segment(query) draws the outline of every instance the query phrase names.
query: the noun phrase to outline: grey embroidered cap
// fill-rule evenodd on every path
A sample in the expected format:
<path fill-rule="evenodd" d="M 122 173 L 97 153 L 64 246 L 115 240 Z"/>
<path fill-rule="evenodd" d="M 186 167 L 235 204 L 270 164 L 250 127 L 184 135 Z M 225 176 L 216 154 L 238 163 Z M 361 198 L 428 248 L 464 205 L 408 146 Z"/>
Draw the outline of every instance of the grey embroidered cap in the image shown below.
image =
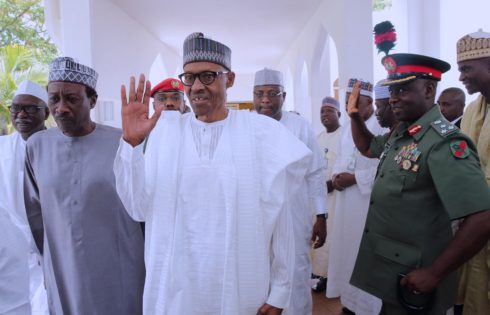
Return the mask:
<path fill-rule="evenodd" d="M 366 96 L 371 97 L 372 99 L 373 93 L 373 85 L 368 81 L 367 81 L 360 79 L 351 78 L 350 80 L 349 78 L 348 84 L 346 90 L 348 93 L 352 92 L 354 84 L 358 81 L 362 82 L 361 83 L 360 90 L 360 94 Z"/>
<path fill-rule="evenodd" d="M 189 35 L 186 38 L 183 45 L 183 64 L 184 66 L 189 63 L 202 61 L 215 63 L 224 66 L 227 70 L 231 70 L 231 51 L 229 47 L 221 43 L 205 37 L 203 33 L 197 32 Z"/>
<path fill-rule="evenodd" d="M 281 72 L 279 71 L 267 68 L 263 68 L 265 69 L 260 70 L 255 73 L 254 86 L 271 85 L 273 85 L 284 86 L 283 81 L 283 76 Z"/>
<path fill-rule="evenodd" d="M 93 69 L 89 67 L 82 64 L 76 62 L 70 57 L 60 57 L 53 59 L 50 65 L 49 82 L 59 81 L 66 82 L 71 82 L 81 84 L 89 87 L 96 90 L 96 86 L 98 77 L 98 73 Z"/>

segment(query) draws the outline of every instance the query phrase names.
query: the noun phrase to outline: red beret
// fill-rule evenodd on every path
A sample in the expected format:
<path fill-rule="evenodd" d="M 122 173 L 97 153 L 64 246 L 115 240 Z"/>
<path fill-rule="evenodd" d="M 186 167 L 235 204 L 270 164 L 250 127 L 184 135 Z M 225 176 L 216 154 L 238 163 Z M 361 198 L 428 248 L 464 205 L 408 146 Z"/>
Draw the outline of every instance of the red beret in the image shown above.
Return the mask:
<path fill-rule="evenodd" d="M 184 86 L 181 82 L 180 80 L 172 78 L 168 78 L 159 83 L 151 89 L 151 97 L 153 97 L 156 92 L 163 91 L 177 91 L 184 92 Z"/>

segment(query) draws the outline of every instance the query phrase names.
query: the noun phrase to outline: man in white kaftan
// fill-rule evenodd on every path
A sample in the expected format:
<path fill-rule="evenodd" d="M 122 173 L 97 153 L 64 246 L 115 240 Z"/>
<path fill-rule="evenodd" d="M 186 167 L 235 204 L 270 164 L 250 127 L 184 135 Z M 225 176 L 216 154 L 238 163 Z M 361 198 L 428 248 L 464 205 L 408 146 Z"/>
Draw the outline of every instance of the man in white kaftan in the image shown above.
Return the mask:
<path fill-rule="evenodd" d="M 193 33 L 184 42 L 184 72 L 180 77 L 195 113 L 185 115 L 156 108 L 153 116 L 148 118 L 150 84 L 141 75 L 136 89 L 135 79 L 131 78 L 128 103 L 125 86 L 122 90 L 122 109 L 123 135 L 114 165 L 118 192 L 129 214 L 136 220 L 146 222 L 145 257 L 147 272 L 144 296 L 144 313 L 169 315 L 180 314 L 238 315 L 259 314 L 280 314 L 289 301 L 291 291 L 294 245 L 290 216 L 285 202 L 289 192 L 297 188 L 298 178 L 303 177 L 310 154 L 309 150 L 277 122 L 250 112 L 226 110 L 226 89 L 233 85 L 234 73 L 230 71 L 230 50 L 225 45 L 207 38 L 201 33 Z M 149 135 L 144 155 L 142 142 Z"/>
<path fill-rule="evenodd" d="M 332 180 L 333 168 L 339 155 L 341 135 L 343 130 L 339 122 L 340 115 L 341 115 L 339 102 L 334 97 L 325 97 L 322 101 L 322 105 L 320 111 L 320 116 L 322 124 L 325 128 L 317 137 L 317 141 L 321 150 L 324 154 L 327 163 L 326 178 L 328 196 L 327 201 L 328 216 L 327 221 L 327 228 L 328 234 L 324 246 L 312 250 L 312 273 L 317 282 L 313 289 L 316 291 L 321 291 L 325 290 L 328 270 L 328 263 L 329 251 L 331 247 L 331 240 L 333 233 L 333 222 L 335 214 L 335 207 L 336 191 L 332 185 Z"/>
<path fill-rule="evenodd" d="M 337 190 L 335 215 L 333 225 L 332 245 L 329 256 L 328 283 L 327 288 L 327 297 L 340 297 L 342 305 L 349 311 L 364 315 L 373 314 L 379 314 L 382 305 L 381 300 L 353 286 L 349 283 L 357 256 L 368 210 L 371 191 L 379 160 L 366 158 L 356 149 L 352 136 L 351 128 L 344 128 L 341 139 L 340 152 L 333 170 L 333 187 Z M 368 129 L 374 134 L 378 135 L 387 132 L 379 124 L 374 114 L 372 94 L 373 88 L 372 83 L 361 81 L 360 111 Z M 348 85 L 346 99 L 348 99 L 353 86 L 357 80 L 351 78 Z"/>
<path fill-rule="evenodd" d="M 45 89 L 32 81 L 23 81 L 19 86 L 9 107 L 12 123 L 16 131 L 10 135 L 0 137 L 0 206 L 6 210 L 10 217 L 10 221 L 21 231 L 26 245 L 24 254 L 29 267 L 28 276 L 29 281 L 28 294 L 30 301 L 32 313 L 37 315 L 48 314 L 47 299 L 42 268 L 39 262 L 37 249 L 28 224 L 24 202 L 24 168 L 26 145 L 26 140 L 33 134 L 41 130 L 46 129 L 45 122 L 49 115 L 47 104 L 48 95 Z"/>
<path fill-rule="evenodd" d="M 282 72 L 265 68 L 255 73 L 254 88 L 254 105 L 257 113 L 267 116 L 278 121 L 282 124 L 311 150 L 313 154 L 307 172 L 299 185 L 299 189 L 289 195 L 288 206 L 291 210 L 295 240 L 295 264 L 293 289 L 290 306 L 285 310 L 283 314 L 312 314 L 312 301 L 310 280 L 311 274 L 311 267 L 310 252 L 312 242 L 316 249 L 324 244 L 326 235 L 326 180 L 325 173 L 326 165 L 325 160 L 316 140 L 312 127 L 305 119 L 295 113 L 282 111 L 282 106 L 286 96 L 284 89 Z M 311 218 L 314 213 L 317 217 L 314 227 Z"/>

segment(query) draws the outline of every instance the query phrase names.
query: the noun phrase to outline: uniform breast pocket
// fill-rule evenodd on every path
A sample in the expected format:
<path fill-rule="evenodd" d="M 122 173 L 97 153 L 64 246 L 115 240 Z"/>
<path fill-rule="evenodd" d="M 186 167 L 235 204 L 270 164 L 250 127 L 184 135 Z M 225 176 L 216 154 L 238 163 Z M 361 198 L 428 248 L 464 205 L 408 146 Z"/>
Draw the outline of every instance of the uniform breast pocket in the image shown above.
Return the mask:
<path fill-rule="evenodd" d="M 414 189 L 417 188 L 418 184 L 416 183 L 417 181 L 417 173 L 409 171 L 403 171 L 403 187 L 402 191 L 409 191 Z"/>
<path fill-rule="evenodd" d="M 400 193 L 404 191 L 408 191 L 413 189 L 417 186 L 416 182 L 417 178 L 417 174 L 413 172 L 407 171 L 402 169 L 398 170 L 393 170 L 389 171 L 389 183 L 386 188 L 396 193 Z"/>

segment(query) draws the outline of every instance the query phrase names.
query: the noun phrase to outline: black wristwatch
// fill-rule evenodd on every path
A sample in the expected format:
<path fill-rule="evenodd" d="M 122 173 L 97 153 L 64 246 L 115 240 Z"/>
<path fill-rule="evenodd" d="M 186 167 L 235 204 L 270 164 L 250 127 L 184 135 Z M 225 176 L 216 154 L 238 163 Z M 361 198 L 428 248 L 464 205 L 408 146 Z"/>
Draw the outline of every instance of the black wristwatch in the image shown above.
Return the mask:
<path fill-rule="evenodd" d="M 328 213 L 323 213 L 325 214 L 317 214 L 316 217 L 318 218 L 322 218 L 327 219 L 328 217 Z"/>

